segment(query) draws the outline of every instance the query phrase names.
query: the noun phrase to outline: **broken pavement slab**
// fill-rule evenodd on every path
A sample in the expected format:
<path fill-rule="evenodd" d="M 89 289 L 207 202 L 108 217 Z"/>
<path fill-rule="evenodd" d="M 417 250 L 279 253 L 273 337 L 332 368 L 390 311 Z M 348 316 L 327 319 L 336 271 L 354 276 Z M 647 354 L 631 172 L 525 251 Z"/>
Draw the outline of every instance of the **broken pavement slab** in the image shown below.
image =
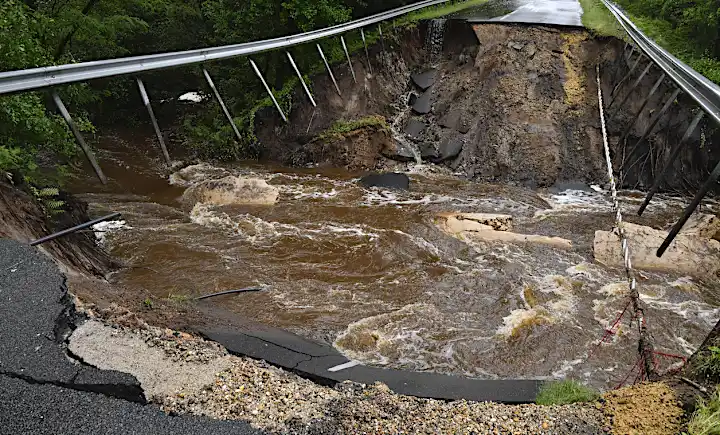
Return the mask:
<path fill-rule="evenodd" d="M 162 412 L 157 406 L 145 405 L 144 394 L 136 378 L 124 372 L 99 369 L 77 360 L 65 347 L 66 324 L 72 320 L 73 306 L 64 284 L 64 279 L 55 264 L 38 250 L 12 240 L 0 239 L 0 316 L 3 320 L 0 335 L 0 396 L 7 400 L 0 400 L 0 432 L 11 434 L 53 434 L 57 433 L 78 434 L 177 434 L 181 433 L 204 434 L 261 434 L 247 423 L 218 421 L 190 416 L 175 417 Z"/>
<path fill-rule="evenodd" d="M 429 88 L 434 85 L 437 75 L 438 71 L 435 69 L 431 69 L 420 73 L 412 74 L 411 77 L 412 82 L 420 89 L 425 92 Z"/>
<path fill-rule="evenodd" d="M 72 304 L 65 287 L 65 280 L 54 263 L 39 251 L 12 240 L 0 239 L 0 297 L 3 302 L 0 306 L 0 316 L 3 320 L 3 328 L 0 338 L 0 374 L 26 380 L 30 382 L 47 383 L 85 391 L 99 392 L 129 400 L 144 402 L 143 392 L 137 379 L 125 373 L 100 370 L 73 360 L 64 347 L 62 332 L 63 323 Z"/>
<path fill-rule="evenodd" d="M 404 130 L 405 134 L 414 140 L 418 140 L 422 138 L 422 135 L 425 130 L 427 126 L 423 121 L 417 119 L 411 118 L 408 122 Z"/>
<path fill-rule="evenodd" d="M 423 115 L 432 112 L 433 95 L 431 90 L 427 90 L 421 95 L 420 95 L 412 106 L 412 110 L 417 114 Z"/>

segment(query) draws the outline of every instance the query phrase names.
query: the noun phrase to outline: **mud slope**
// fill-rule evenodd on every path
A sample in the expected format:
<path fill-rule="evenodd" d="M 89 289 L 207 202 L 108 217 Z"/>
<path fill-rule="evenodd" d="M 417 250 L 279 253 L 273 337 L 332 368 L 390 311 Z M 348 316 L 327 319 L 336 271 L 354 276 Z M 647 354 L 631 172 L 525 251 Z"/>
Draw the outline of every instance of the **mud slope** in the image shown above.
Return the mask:
<path fill-rule="evenodd" d="M 377 114 L 398 125 L 396 130 L 428 160 L 440 161 L 472 178 L 490 181 L 513 181 L 532 186 L 547 186 L 563 180 L 596 181 L 603 177 L 596 90 L 593 86 L 594 66 L 601 51 L 615 57 L 617 44 L 594 40 L 584 31 L 521 26 L 487 25 L 470 26 L 460 22 L 449 22 L 445 29 L 441 55 L 434 59 L 427 47 L 425 26 L 405 32 L 392 42 L 386 55 L 376 48 L 373 54 L 373 75 L 367 71 L 364 57 L 356 57 L 354 61 L 359 83 L 355 85 L 346 67 L 335 67 L 343 97 L 339 96 L 326 76 L 313 77 L 319 108 L 315 111 L 298 93 L 289 126 L 283 126 L 274 115 L 259 117 L 258 134 L 264 147 L 265 158 L 295 165 L 313 163 L 364 169 L 392 166 L 385 158 L 392 137 L 373 132 L 361 135 L 356 151 L 348 140 L 340 147 L 326 147 L 324 152 L 317 152 L 312 139 L 340 119 L 351 120 Z M 411 81 L 412 74 L 437 69 L 434 82 L 426 94 Z M 410 109 L 408 102 L 417 98 L 427 100 L 430 111 L 421 114 Z M 424 131 L 406 136 L 408 123 L 425 126 Z M 336 158 L 333 149 L 344 155 L 360 154 L 363 159 Z M 442 153 L 449 148 L 456 148 L 448 157 Z M 401 160 L 411 160 L 406 153 Z"/>

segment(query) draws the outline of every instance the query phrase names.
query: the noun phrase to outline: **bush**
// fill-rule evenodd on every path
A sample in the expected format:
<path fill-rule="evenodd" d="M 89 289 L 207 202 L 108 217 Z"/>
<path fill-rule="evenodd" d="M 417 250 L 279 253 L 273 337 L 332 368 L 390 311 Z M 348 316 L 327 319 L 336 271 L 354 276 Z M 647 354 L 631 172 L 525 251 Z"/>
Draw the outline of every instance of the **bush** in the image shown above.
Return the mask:
<path fill-rule="evenodd" d="M 708 380 L 716 382 L 720 380 L 720 347 L 715 346 L 711 346 L 699 354 L 693 366 L 693 370 L 695 374 Z"/>
<path fill-rule="evenodd" d="M 690 435 L 720 435 L 720 388 L 711 396 L 709 401 L 700 399 L 697 407 L 688 425 L 688 431 Z"/>
<path fill-rule="evenodd" d="M 536 399 L 537 405 L 563 405 L 575 403 L 590 402 L 597 400 L 600 396 L 598 392 L 573 380 L 565 380 L 565 381 L 545 383 L 541 388 Z"/>

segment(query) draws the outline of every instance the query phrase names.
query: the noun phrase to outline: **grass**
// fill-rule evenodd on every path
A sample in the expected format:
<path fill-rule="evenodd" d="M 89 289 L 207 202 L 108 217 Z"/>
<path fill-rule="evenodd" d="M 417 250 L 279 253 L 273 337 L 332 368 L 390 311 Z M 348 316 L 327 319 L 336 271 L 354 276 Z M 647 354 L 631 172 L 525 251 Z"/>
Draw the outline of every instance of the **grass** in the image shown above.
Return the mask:
<path fill-rule="evenodd" d="M 362 128 L 369 127 L 374 127 L 380 130 L 389 130 L 389 127 L 384 117 L 377 115 L 371 115 L 360 119 L 348 121 L 349 120 L 338 120 L 329 128 L 317 136 L 317 140 L 328 142 L 335 141 L 344 138 L 349 133 Z"/>
<path fill-rule="evenodd" d="M 405 24 L 414 23 L 419 21 L 432 19 L 446 16 L 473 6 L 478 6 L 487 3 L 489 0 L 467 0 L 463 1 L 453 1 L 436 6 L 427 7 L 411 13 L 398 20 L 398 24 Z"/>
<path fill-rule="evenodd" d="M 720 435 L 720 389 L 717 389 L 708 402 L 700 398 L 696 410 L 692 416 L 688 426 L 689 435 Z"/>
<path fill-rule="evenodd" d="M 625 39 L 627 38 L 626 34 L 613 15 L 603 4 L 600 0 L 579 0 L 583 9 L 582 24 L 594 34 L 598 36 L 610 36 Z"/>
<path fill-rule="evenodd" d="M 693 366 L 693 370 L 694 374 L 714 382 L 720 381 L 720 347 L 714 346 L 709 346 L 707 350 L 703 350 L 698 356 Z"/>
<path fill-rule="evenodd" d="M 576 403 L 591 402 L 597 400 L 600 396 L 598 392 L 574 380 L 567 380 L 556 382 L 548 382 L 543 385 L 536 399 L 537 405 L 562 405 Z"/>

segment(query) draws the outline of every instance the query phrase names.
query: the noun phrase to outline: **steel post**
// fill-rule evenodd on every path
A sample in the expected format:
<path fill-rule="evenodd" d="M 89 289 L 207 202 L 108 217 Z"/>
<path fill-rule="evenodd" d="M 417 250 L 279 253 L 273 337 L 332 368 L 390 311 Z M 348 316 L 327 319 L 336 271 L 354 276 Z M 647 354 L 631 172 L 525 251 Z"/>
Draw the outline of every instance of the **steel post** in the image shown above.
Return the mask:
<path fill-rule="evenodd" d="M 295 62 L 293 58 L 290 53 L 286 51 L 287 56 L 302 85 L 305 92 L 313 106 L 318 107 L 306 83 Z"/>
<path fill-rule="evenodd" d="M 632 149 L 628 156 L 632 156 L 641 144 L 653 131 L 666 111 L 667 111 L 680 93 L 680 89 L 675 89 L 665 103 L 662 108 L 655 116 L 651 122 L 649 126 L 643 133 L 641 137 Z"/>
<path fill-rule="evenodd" d="M 361 37 L 363 42 L 366 56 L 368 64 L 368 69 L 371 74 L 373 73 L 370 56 L 369 55 L 369 51 L 365 34 L 363 29 L 361 27 L 360 29 Z"/>
<path fill-rule="evenodd" d="M 643 56 L 642 57 L 642 53 L 639 53 L 638 57 L 631 67 L 627 74 L 623 77 L 613 89 L 611 93 L 610 97 L 614 99 L 617 93 L 622 85 L 634 72 Z M 631 55 L 632 57 L 632 52 Z"/>
<path fill-rule="evenodd" d="M 378 27 L 378 29 L 381 42 L 382 50 L 384 54 L 386 52 L 384 38 L 381 25 L 379 22 Z"/>
<path fill-rule="evenodd" d="M 171 166 L 171 162 L 167 148 L 161 131 L 158 124 L 153 110 L 151 104 L 150 100 L 143 82 L 140 78 L 136 78 L 139 90 L 144 104 L 148 112 L 157 137 L 165 160 L 168 166 Z"/>
<path fill-rule="evenodd" d="M 72 118 L 57 92 L 53 92 L 52 96 L 55 104 L 74 136 L 76 140 L 102 184 L 107 184 L 107 178 L 100 167 L 93 153 L 86 143 L 81 133 L 72 119 Z"/>
<path fill-rule="evenodd" d="M 343 36 L 340 36 L 341 43 L 347 59 L 350 71 L 352 75 L 354 82 L 357 83 L 356 74 L 355 74 L 350 55 L 347 48 L 345 41 Z"/>
<path fill-rule="evenodd" d="M 621 107 L 625 104 L 641 81 L 646 76 L 653 64 L 651 60 L 643 71 L 633 83 L 630 88 L 626 95 L 609 116 L 611 117 L 619 111 Z M 609 102 L 608 108 L 612 107 L 617 97 L 621 94 L 619 93 Z"/>
<path fill-rule="evenodd" d="M 250 63 L 253 69 L 258 77 L 261 81 L 263 85 L 270 97 L 276 108 L 279 112 L 284 122 L 288 123 L 288 120 L 275 97 L 269 86 L 265 80 L 255 62 L 250 58 Z"/>
<path fill-rule="evenodd" d="M 121 216 L 121 213 L 117 212 L 73 227 L 41 238 L 31 242 L 29 246 L 36 246 L 58 238 L 90 227 L 101 222 L 109 220 L 114 219 Z"/>
<path fill-rule="evenodd" d="M 672 168 L 683 146 L 690 138 L 704 116 L 705 112 L 701 110 L 695 117 L 689 126 L 681 140 L 674 146 L 668 158 L 664 167 L 656 179 L 645 200 L 638 211 L 638 215 L 642 217 L 642 215 L 654 196 L 658 191 L 661 184 Z"/>
<path fill-rule="evenodd" d="M 682 217 L 675 225 L 670 232 L 668 236 L 658 250 L 656 255 L 660 257 L 663 255 L 672 242 L 682 229 L 703 199 L 707 194 L 709 190 L 715 186 L 720 175 L 720 164 L 719 162 L 708 179 L 697 194 L 690 205 L 686 208 Z"/>
<path fill-rule="evenodd" d="M 322 59 L 325 65 L 331 79 L 339 95 L 342 96 L 342 94 L 328 62 L 320 45 L 316 44 L 317 48 Z"/>
<path fill-rule="evenodd" d="M 643 101 L 640 108 L 626 129 L 621 136 L 620 140 L 618 141 L 618 145 L 621 145 L 630 133 L 635 124 L 646 107 L 650 100 L 659 88 L 666 77 L 667 76 L 663 73 L 659 79 L 656 82 L 648 94 Z"/>
<path fill-rule="evenodd" d="M 222 110 L 229 122 L 236 136 L 239 143 L 242 142 L 242 137 L 235 123 L 233 118 L 220 95 L 207 69 L 203 67 L 202 70 L 208 84 L 212 90 Z"/>

